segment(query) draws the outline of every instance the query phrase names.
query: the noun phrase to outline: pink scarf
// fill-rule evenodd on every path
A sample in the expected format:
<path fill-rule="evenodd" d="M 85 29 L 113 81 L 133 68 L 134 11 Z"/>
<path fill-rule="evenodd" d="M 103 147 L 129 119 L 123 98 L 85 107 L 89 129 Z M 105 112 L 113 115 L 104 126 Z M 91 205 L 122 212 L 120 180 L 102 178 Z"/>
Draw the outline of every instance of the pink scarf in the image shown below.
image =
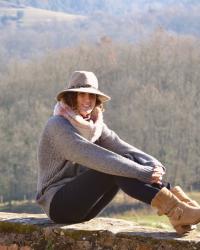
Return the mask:
<path fill-rule="evenodd" d="M 101 135 L 103 127 L 103 115 L 101 110 L 98 106 L 92 111 L 91 116 L 89 120 L 84 119 L 82 116 L 76 113 L 66 104 L 62 102 L 57 102 L 54 108 L 54 109 L 53 115 L 60 115 L 67 119 L 79 132 L 83 137 L 92 142 L 95 142 Z"/>

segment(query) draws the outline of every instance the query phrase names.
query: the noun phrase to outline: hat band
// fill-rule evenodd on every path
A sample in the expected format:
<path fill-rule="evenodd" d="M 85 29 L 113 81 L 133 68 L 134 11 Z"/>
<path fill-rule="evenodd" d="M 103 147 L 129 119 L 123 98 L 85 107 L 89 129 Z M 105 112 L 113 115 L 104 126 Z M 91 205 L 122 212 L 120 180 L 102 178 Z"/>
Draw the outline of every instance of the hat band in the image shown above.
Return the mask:
<path fill-rule="evenodd" d="M 90 85 L 80 85 L 78 86 L 73 86 L 67 89 L 71 89 L 82 88 L 89 88 L 87 87 L 95 89 L 97 88 L 95 88 Z"/>

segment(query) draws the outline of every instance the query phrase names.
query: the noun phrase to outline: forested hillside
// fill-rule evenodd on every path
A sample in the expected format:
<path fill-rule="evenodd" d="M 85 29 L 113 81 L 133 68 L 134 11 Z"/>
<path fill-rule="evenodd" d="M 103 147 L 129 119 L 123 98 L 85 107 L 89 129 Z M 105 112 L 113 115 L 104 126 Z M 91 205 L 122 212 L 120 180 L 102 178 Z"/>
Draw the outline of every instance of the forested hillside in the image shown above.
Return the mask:
<path fill-rule="evenodd" d="M 20 0 L 16 1 L 0 1 L 0 141 L 0 200 L 8 200 L 28 198 L 33 198 L 36 190 L 37 174 L 37 146 L 40 134 L 46 121 L 51 114 L 54 106 L 56 93 L 64 87 L 70 74 L 77 69 L 93 71 L 97 74 L 102 90 L 112 96 L 112 101 L 106 105 L 105 120 L 123 139 L 158 158 L 167 168 L 166 180 L 183 186 L 188 189 L 200 189 L 200 125 L 200 40 L 199 36 L 200 24 L 200 10 L 199 1 L 135 1 L 123 0 L 97 1 L 64 1 L 60 0 L 44 1 L 31 1 Z M 58 12 L 74 14 L 74 21 L 52 19 L 50 13 L 48 17 L 42 12 L 37 21 L 35 15 L 29 16 L 26 11 L 32 6 L 34 10 L 57 11 L 53 15 L 62 15 Z"/>
<path fill-rule="evenodd" d="M 173 34 L 184 35 L 199 37 L 200 33 L 200 5 L 199 1 L 170 0 L 165 1 L 157 0 L 150 1 L 110 0 L 106 1 L 96 0 L 95 1 L 87 0 L 72 1 L 56 0 L 47 1 L 31 0 L 15 0 L 11 1 L 0 1 L 0 55 L 7 58 L 19 57 L 28 58 L 47 53 L 51 50 L 63 48 L 81 43 L 93 42 L 97 43 L 102 36 L 109 36 L 113 40 L 117 42 L 124 42 L 135 43 L 148 36 L 158 28 L 161 28 Z M 71 14 L 74 22 L 70 22 L 70 18 L 64 17 L 64 13 L 67 15 Z M 51 11 L 52 15 L 46 10 Z"/>
<path fill-rule="evenodd" d="M 105 120 L 111 128 L 115 129 L 123 139 L 160 159 L 166 166 L 168 179 L 173 183 L 180 184 L 187 188 L 199 188 L 200 130 L 200 87 L 199 83 L 200 75 L 200 40 L 185 36 L 179 37 L 162 30 L 158 30 L 147 39 L 137 44 L 121 44 L 103 39 L 96 45 L 86 44 L 53 52 L 41 58 L 26 62 L 19 60 L 14 60 L 7 65 L 0 77 L 0 103 L 1 107 L 0 116 L 1 123 L 0 130 L 0 194 L 6 199 L 22 199 L 26 194 L 26 197 L 33 197 L 36 188 L 37 166 L 36 153 L 39 136 L 46 121 L 51 114 L 55 101 L 54 97 L 58 91 L 64 87 L 70 74 L 73 70 L 82 69 L 94 71 L 98 76 L 102 90 L 112 96 L 112 101 L 106 105 Z"/>

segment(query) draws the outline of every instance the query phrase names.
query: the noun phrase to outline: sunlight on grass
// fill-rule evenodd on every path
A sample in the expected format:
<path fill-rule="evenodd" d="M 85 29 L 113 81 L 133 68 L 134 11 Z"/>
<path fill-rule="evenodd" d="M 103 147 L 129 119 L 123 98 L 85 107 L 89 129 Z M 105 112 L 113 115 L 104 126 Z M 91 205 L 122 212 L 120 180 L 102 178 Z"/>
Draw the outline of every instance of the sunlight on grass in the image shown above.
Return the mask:
<path fill-rule="evenodd" d="M 190 192 L 188 193 L 187 193 L 190 198 L 195 200 L 196 201 L 200 204 L 200 192 Z"/>
<path fill-rule="evenodd" d="M 166 229 L 170 229 L 171 227 L 171 225 L 170 225 L 167 217 L 165 216 L 159 216 L 153 213 L 147 214 L 146 212 L 142 213 L 142 212 L 128 211 L 128 212 L 121 214 L 115 214 L 114 217 L 117 218 L 126 220 L 135 222 L 136 223 L 139 225 L 143 226 L 147 226 L 157 228 Z"/>
<path fill-rule="evenodd" d="M 152 227 L 165 229 L 169 230 L 173 228 L 172 227 L 167 217 L 168 216 L 159 216 L 156 214 L 156 210 L 152 209 L 149 205 L 145 207 L 140 209 L 134 209 L 121 213 L 113 214 L 112 217 L 126 220 L 131 221 L 138 224 L 139 225 L 144 226 L 148 226 Z M 113 202 L 118 204 L 122 203 L 124 204 L 128 204 L 133 203 L 131 204 L 141 203 L 136 200 L 134 200 L 130 197 L 121 192 L 120 191 L 113 201 Z M 200 202 L 200 193 L 198 192 L 187 192 L 188 196 L 192 199 L 196 200 L 199 204 Z M 197 230 L 200 231 L 200 224 L 198 225 L 197 226 Z"/>

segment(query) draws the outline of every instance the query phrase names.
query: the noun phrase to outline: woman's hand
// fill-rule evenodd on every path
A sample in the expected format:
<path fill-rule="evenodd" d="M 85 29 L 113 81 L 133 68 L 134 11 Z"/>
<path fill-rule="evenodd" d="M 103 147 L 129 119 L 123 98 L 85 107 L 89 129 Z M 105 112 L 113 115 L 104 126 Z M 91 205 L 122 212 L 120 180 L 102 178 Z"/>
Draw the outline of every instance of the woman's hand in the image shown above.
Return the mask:
<path fill-rule="evenodd" d="M 162 178 L 165 173 L 164 169 L 163 168 L 159 166 L 155 166 L 154 169 L 151 180 L 151 183 L 156 183 L 161 184 L 162 182 Z"/>

